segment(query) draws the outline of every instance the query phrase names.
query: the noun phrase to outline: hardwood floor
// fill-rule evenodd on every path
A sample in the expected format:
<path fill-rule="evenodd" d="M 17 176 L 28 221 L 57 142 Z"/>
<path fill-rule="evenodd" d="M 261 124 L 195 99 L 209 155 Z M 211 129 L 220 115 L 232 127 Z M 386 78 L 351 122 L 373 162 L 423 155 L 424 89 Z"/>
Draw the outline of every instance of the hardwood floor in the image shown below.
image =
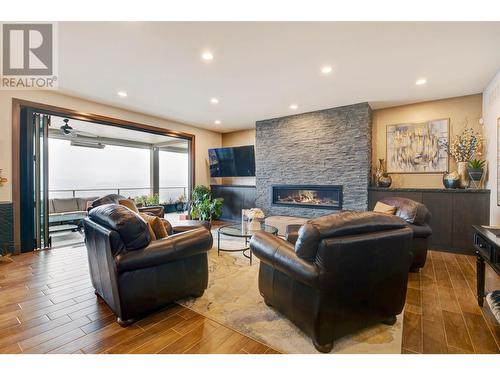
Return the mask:
<path fill-rule="evenodd" d="M 61 249 L 25 254 L 13 257 L 14 263 L 0 263 L 0 353 L 257 353 L 276 353 L 274 350 L 231 329 L 181 306 L 174 305 L 164 309 L 126 328 L 119 326 L 109 308 L 95 296 L 89 280 L 86 254 L 84 247 L 70 247 Z M 478 308 L 475 298 L 475 257 L 436 252 L 430 252 L 426 265 L 419 274 L 410 274 L 403 332 L 402 353 L 500 353 L 500 327 L 486 307 Z M 487 289 L 500 289 L 500 278 L 487 266 Z"/>
<path fill-rule="evenodd" d="M 500 353 L 500 327 L 486 305 L 482 309 L 477 305 L 475 288 L 476 282 L 476 274 L 475 257 L 434 251 L 430 251 L 425 266 L 418 274 L 410 274 L 404 317 L 402 353 L 408 354 L 419 353 Z M 500 289 L 500 277 L 487 265 L 486 290 Z"/>
<path fill-rule="evenodd" d="M 15 256 L 12 263 L 0 263 L 0 353 L 206 353 L 275 354 L 274 350 L 216 322 L 178 305 L 172 305 L 126 328 L 120 326 L 109 308 L 95 295 L 89 279 L 86 253 L 84 247 L 69 247 Z"/>

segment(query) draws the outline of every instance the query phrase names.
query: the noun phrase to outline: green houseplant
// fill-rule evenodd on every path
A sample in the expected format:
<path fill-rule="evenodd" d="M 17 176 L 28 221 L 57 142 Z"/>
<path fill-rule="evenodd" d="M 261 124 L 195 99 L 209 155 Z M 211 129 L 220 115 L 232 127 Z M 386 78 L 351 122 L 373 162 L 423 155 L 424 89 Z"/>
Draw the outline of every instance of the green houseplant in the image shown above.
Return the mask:
<path fill-rule="evenodd" d="M 484 172 L 485 160 L 475 159 L 470 159 L 468 163 L 468 172 L 471 179 L 475 181 L 480 181 L 482 178 Z"/>
<path fill-rule="evenodd" d="M 217 219 L 221 216 L 222 212 L 222 208 L 223 198 L 218 198 L 212 199 L 211 192 L 209 188 L 203 185 L 198 185 L 193 188 L 192 194 L 192 201 L 190 213 L 192 219 L 196 219 L 201 220 L 210 221 L 213 219 Z"/>
<path fill-rule="evenodd" d="M 159 195 L 157 194 L 151 194 L 153 195 L 148 195 L 138 196 L 134 198 L 134 202 L 136 203 L 137 207 L 143 207 L 154 206 L 159 205 Z"/>

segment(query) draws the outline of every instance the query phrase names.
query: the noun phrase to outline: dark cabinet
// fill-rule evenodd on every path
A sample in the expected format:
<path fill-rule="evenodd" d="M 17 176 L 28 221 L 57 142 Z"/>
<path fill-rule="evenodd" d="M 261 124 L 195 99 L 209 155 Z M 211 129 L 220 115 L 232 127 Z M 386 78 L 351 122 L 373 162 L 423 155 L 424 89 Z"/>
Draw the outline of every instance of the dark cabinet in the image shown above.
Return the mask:
<path fill-rule="evenodd" d="M 246 209 L 255 207 L 256 190 L 255 186 L 245 185 L 211 185 L 212 195 L 213 198 L 222 198 L 224 199 L 221 219 L 231 221 L 240 221 L 242 209 Z"/>
<path fill-rule="evenodd" d="M 473 230 L 472 225 L 489 225 L 490 191 L 485 189 L 450 190 L 444 189 L 402 189 L 369 188 L 369 209 L 371 210 L 379 199 L 391 196 L 405 197 L 425 204 L 432 215 L 430 223 L 433 233 L 430 239 L 430 248 L 467 254 L 473 254 L 472 244 L 473 238 Z"/>

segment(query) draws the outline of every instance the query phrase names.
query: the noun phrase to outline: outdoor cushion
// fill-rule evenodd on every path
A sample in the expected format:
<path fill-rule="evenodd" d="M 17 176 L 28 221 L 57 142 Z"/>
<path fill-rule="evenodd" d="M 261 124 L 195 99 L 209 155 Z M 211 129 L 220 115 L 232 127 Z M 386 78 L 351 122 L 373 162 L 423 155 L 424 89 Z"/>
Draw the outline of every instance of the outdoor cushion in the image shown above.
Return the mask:
<path fill-rule="evenodd" d="M 77 202 L 76 198 L 55 198 L 53 199 L 54 211 L 56 213 L 61 213 L 66 212 L 79 211 L 78 203 Z"/>
<path fill-rule="evenodd" d="M 49 207 L 49 214 L 53 214 L 55 212 L 53 203 L 53 199 L 49 199 L 48 205 Z"/>
<path fill-rule="evenodd" d="M 80 198 L 75 198 L 77 199 L 78 209 L 81 211 L 86 211 L 88 206 L 88 202 L 92 202 L 99 197 L 78 197 Z"/>

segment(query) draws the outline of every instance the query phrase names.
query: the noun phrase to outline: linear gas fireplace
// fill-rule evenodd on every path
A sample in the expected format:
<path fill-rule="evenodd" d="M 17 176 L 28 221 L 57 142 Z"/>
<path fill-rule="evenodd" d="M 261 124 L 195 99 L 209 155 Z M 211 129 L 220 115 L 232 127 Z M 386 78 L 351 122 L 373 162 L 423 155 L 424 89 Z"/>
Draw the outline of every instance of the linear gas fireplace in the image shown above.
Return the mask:
<path fill-rule="evenodd" d="M 286 206 L 327 209 L 338 210 L 342 209 L 342 185 L 274 185 L 272 188 L 272 204 L 278 206 Z"/>

